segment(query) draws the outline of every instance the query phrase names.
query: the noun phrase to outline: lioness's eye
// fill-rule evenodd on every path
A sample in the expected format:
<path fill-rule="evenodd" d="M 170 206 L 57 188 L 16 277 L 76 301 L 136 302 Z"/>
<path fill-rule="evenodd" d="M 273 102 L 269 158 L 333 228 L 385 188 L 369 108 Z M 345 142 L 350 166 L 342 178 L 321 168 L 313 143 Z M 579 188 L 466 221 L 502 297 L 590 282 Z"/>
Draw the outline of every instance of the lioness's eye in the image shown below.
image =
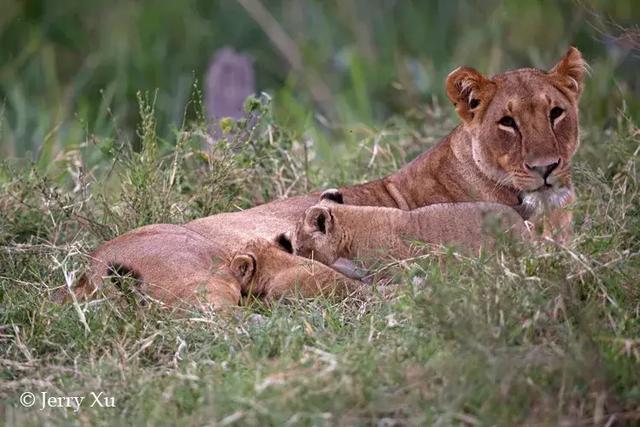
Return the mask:
<path fill-rule="evenodd" d="M 510 116 L 503 116 L 498 122 L 498 124 L 504 126 L 516 129 L 517 127 L 515 120 Z"/>
<path fill-rule="evenodd" d="M 556 107 L 552 108 L 549 115 L 550 119 L 551 122 L 554 123 L 556 119 L 560 117 L 564 112 L 565 111 L 561 108 L 559 107 Z"/>

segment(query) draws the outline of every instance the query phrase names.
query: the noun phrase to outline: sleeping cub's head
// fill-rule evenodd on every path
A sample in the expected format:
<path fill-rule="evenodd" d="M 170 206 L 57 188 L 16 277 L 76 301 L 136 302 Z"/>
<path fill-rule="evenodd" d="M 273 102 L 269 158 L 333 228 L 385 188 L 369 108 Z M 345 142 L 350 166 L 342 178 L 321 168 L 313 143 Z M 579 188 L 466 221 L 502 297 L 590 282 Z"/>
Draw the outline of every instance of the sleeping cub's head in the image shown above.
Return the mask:
<path fill-rule="evenodd" d="M 342 194 L 337 190 L 331 189 L 323 192 L 319 203 L 307 209 L 298 223 L 292 241 L 293 247 L 295 254 L 305 257 L 314 259 L 326 265 L 331 265 L 339 258 L 344 236 L 342 231 L 332 212 L 332 205 L 343 203 L 342 198 Z"/>

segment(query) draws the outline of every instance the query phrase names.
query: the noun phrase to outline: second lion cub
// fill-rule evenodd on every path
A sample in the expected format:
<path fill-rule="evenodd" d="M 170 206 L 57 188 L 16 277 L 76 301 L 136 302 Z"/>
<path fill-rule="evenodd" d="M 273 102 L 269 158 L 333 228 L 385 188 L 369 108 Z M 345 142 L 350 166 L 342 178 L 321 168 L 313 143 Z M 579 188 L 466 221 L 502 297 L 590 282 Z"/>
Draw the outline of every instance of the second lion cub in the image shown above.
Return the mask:
<path fill-rule="evenodd" d="M 480 202 L 430 205 L 419 209 L 408 211 L 393 208 L 346 205 L 342 204 L 342 196 L 338 190 L 327 190 L 322 195 L 319 203 L 307 209 L 296 228 L 292 243 L 296 254 L 314 259 L 329 265 L 335 262 L 338 258 L 372 260 L 376 258 L 387 257 L 398 259 L 408 258 L 424 251 L 411 246 L 411 240 L 425 243 L 454 245 L 466 250 L 476 251 L 482 248 L 490 248 L 494 245 L 497 235 L 505 233 L 519 240 L 529 240 L 529 231 L 519 214 L 510 207 L 501 204 Z"/>

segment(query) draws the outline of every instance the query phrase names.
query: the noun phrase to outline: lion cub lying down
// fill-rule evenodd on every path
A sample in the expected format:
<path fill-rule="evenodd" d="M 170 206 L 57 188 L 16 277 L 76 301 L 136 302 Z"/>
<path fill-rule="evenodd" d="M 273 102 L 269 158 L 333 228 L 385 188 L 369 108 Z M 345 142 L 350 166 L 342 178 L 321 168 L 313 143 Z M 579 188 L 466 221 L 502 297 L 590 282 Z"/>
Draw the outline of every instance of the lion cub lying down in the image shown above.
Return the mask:
<path fill-rule="evenodd" d="M 363 284 L 347 278 L 329 267 L 292 254 L 290 241 L 282 240 L 273 242 L 258 238 L 243 244 L 230 255 L 228 249 L 180 225 L 159 224 L 141 227 L 124 234 L 106 243 L 93 253 L 90 269 L 71 290 L 77 298 L 91 298 L 105 285 L 105 279 L 111 278 L 118 286 L 117 276 L 132 276 L 137 291 L 168 306 L 189 305 L 198 302 L 212 305 L 217 308 L 241 303 L 244 296 L 270 301 L 297 295 L 308 297 L 323 295 L 345 296 L 357 290 Z M 65 288 L 63 298 L 68 299 L 69 295 Z"/>
<path fill-rule="evenodd" d="M 506 233 L 515 238 L 525 240 L 529 238 L 529 232 L 522 219 L 515 210 L 505 205 L 481 202 L 432 205 L 409 211 L 392 208 L 342 205 L 342 194 L 337 190 L 327 190 L 322 195 L 319 203 L 307 209 L 296 228 L 292 243 L 296 254 L 317 260 L 330 266 L 338 258 L 370 260 L 383 256 L 398 259 L 408 258 L 424 251 L 411 245 L 411 241 L 419 241 L 432 244 L 452 244 L 467 250 L 478 250 L 483 247 L 490 248 L 494 245 L 496 234 Z"/>

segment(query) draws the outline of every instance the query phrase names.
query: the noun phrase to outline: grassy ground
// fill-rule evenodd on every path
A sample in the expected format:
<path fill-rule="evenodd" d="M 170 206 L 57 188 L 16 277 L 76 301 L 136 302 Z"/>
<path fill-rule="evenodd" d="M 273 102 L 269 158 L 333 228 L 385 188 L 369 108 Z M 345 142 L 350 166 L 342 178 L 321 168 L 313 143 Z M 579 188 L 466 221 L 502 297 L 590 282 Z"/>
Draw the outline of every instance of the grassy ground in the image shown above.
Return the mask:
<path fill-rule="evenodd" d="M 630 0 L 589 0 L 557 2 L 509 0 L 386 1 L 350 0 L 331 2 L 312 0 L 157 2 L 0 0 L 0 160 L 0 183 L 0 425 L 522 425 L 640 425 L 640 109 L 637 38 L 640 2 Z M 565 247 L 504 248 L 479 260 L 450 253 L 446 269 L 430 257 L 390 266 L 397 287 L 336 303 L 321 300 L 239 308 L 235 315 L 222 317 L 202 309 L 172 313 L 153 305 L 140 307 L 126 293 L 98 303 L 59 306 L 50 301 L 53 291 L 72 282 L 87 264 L 87 254 L 105 240 L 146 223 L 181 223 L 218 212 L 242 209 L 272 199 L 379 177 L 400 167 L 449 132 L 458 123 L 443 93 L 443 78 L 456 66 L 469 64 L 488 74 L 527 64 L 548 69 L 572 43 L 582 50 L 592 69 L 581 101 L 582 143 L 575 160 L 575 238 Z M 223 123 L 228 143 L 218 142 L 211 151 L 202 148 L 210 142 L 199 88 L 212 53 L 226 44 L 252 56 L 259 90 L 272 94 L 273 106 L 266 97 L 248 102 L 249 121 Z M 285 35 L 285 51 L 252 16 L 262 3 Z M 42 408 L 43 396 L 85 396 L 80 409 Z M 35 393 L 34 407 L 26 408 L 19 401 L 25 392 Z"/>
<path fill-rule="evenodd" d="M 430 257 L 395 266 L 397 289 L 388 297 L 376 293 L 335 304 L 324 300 L 239 308 L 235 316 L 223 317 L 205 310 L 170 313 L 156 306 L 136 307 L 126 295 L 98 303 L 62 306 L 51 303 L 51 291 L 72 281 L 86 263 L 86 253 L 101 242 L 134 227 L 153 222 L 180 222 L 221 211 L 232 210 L 276 197 L 378 176 L 396 168 L 454 126 L 436 102 L 424 117 L 393 119 L 381 128 L 352 128 L 358 144 L 331 168 L 318 168 L 313 145 L 276 123 L 268 106 L 255 100 L 247 105 L 256 119 L 240 124 L 226 123 L 232 144 L 218 143 L 211 154 L 201 149 L 206 133 L 198 120 L 173 132 L 172 140 L 157 136 L 153 99 L 140 95 L 139 135 L 143 149 L 136 153 L 118 136 L 69 146 L 43 165 L 17 161 L 2 163 L 0 185 L 0 421 L 8 425 L 68 424 L 73 425 L 426 425 L 626 425 L 640 422 L 640 128 L 622 107 L 608 130 L 586 126 L 575 166 L 577 193 L 575 238 L 565 247 L 506 248 L 478 260 L 450 253 L 446 269 Z M 41 409 L 43 391 L 50 396 L 86 396 L 78 412 L 57 408 Z M 114 408 L 92 406 L 91 392 L 114 398 Z M 35 407 L 24 409 L 19 400 L 25 391 L 36 394 Z M 99 166 L 83 168 L 87 157 Z"/>

